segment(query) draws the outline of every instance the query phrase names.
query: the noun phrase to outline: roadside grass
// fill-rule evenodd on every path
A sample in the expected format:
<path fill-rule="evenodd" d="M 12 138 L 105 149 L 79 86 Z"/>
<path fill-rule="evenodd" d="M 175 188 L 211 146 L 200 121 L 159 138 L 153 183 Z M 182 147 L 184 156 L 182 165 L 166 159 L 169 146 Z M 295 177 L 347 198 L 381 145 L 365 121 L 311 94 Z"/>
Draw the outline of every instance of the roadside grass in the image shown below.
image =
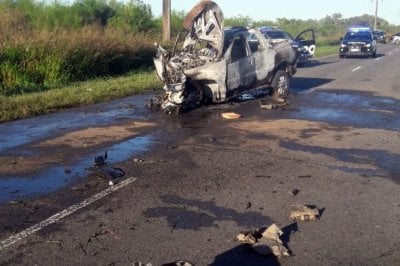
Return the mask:
<path fill-rule="evenodd" d="M 86 105 L 123 97 L 139 94 L 143 92 L 157 89 L 162 87 L 161 83 L 157 78 L 154 71 L 143 71 L 128 74 L 120 77 L 100 78 L 89 81 L 75 83 L 47 91 L 7 97 L 8 96 L 0 96 L 0 122 L 14 120 L 57 111 L 74 107 Z"/>
<path fill-rule="evenodd" d="M 314 56 L 316 57 L 320 57 L 334 54 L 338 54 L 339 49 L 339 45 L 321 45 L 319 46 L 317 45 L 316 51 Z"/>

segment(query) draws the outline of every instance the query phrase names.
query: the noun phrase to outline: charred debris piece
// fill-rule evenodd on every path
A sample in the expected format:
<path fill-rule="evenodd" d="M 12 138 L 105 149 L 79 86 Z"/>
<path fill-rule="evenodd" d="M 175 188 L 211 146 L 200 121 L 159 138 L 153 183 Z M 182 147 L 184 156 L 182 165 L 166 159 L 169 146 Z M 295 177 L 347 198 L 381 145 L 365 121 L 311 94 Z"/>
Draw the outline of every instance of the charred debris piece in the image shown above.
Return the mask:
<path fill-rule="evenodd" d="M 290 212 L 289 216 L 291 220 L 296 221 L 314 221 L 320 218 L 320 214 L 319 210 L 316 206 L 310 205 L 294 205 L 290 206 Z"/>
<path fill-rule="evenodd" d="M 290 256 L 289 250 L 285 247 L 280 237 L 283 233 L 281 229 L 275 224 L 273 224 L 267 228 L 263 228 L 257 229 L 253 232 L 243 232 L 237 235 L 236 239 L 248 245 L 252 248 L 258 253 L 262 255 L 274 255 L 279 258 L 283 256 Z"/>
<path fill-rule="evenodd" d="M 104 155 L 101 155 L 94 158 L 94 167 L 88 168 L 88 172 L 92 174 L 108 180 L 108 184 L 111 186 L 115 184 L 119 178 L 123 177 L 126 173 L 120 168 L 113 167 L 109 165 L 108 165 L 106 161 L 108 157 L 107 151 L 106 150 Z"/>
<path fill-rule="evenodd" d="M 107 159 L 107 152 L 106 150 L 104 155 L 102 155 L 95 157 L 94 161 L 95 161 L 94 165 L 96 166 L 100 166 L 105 164 Z"/>

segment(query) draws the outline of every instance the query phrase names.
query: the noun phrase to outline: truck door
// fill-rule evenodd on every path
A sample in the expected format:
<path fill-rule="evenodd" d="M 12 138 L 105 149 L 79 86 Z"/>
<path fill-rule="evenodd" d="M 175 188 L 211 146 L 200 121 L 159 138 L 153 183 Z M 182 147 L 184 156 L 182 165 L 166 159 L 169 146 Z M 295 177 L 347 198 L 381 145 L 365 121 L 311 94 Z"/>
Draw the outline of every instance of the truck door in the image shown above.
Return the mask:
<path fill-rule="evenodd" d="M 303 47 L 309 51 L 310 55 L 314 56 L 314 55 L 316 48 L 315 33 L 313 29 L 309 29 L 299 33 L 295 38 L 296 41 L 300 43 Z"/>
<path fill-rule="evenodd" d="M 233 90 L 242 87 L 249 87 L 254 83 L 256 78 L 255 63 L 253 56 L 247 43 L 247 41 L 243 35 L 237 35 L 234 39 L 231 46 L 230 54 L 230 58 L 228 59 L 227 74 L 227 90 Z"/>

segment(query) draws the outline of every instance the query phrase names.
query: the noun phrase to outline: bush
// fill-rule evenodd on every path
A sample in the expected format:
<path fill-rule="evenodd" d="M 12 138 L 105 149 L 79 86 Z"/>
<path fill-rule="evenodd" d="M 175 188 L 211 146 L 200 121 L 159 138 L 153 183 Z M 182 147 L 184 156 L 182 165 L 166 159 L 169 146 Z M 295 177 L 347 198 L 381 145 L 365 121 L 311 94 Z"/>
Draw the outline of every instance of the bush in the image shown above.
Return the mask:
<path fill-rule="evenodd" d="M 14 36 L 14 40 L 9 40 L 8 44 L 2 47 L 0 54 L 0 94 L 6 96 L 45 90 L 68 82 L 85 80 L 101 76 L 121 75 L 135 69 L 152 68 L 152 58 L 155 53 L 151 36 L 147 34 L 127 34 L 117 29 L 106 29 L 96 26 L 74 30 L 60 29 L 54 32 L 33 32 L 22 35 Z"/>

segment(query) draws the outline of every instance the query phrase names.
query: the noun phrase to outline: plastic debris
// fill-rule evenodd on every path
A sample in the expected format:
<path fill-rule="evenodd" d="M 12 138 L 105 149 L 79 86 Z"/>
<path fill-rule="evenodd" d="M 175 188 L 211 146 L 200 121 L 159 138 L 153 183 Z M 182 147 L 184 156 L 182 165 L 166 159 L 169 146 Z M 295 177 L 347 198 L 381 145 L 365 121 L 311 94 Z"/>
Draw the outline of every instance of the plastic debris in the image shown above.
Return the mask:
<path fill-rule="evenodd" d="M 290 208 L 290 219 L 294 221 L 311 221 L 319 219 L 319 210 L 318 208 L 314 206 L 298 205 L 292 205 Z"/>
<path fill-rule="evenodd" d="M 223 118 L 228 119 L 237 119 L 242 117 L 241 115 L 233 112 L 226 112 L 221 114 Z"/>
<path fill-rule="evenodd" d="M 267 228 L 258 229 L 254 232 L 243 232 L 239 234 L 236 238 L 237 240 L 249 245 L 258 253 L 262 255 L 268 255 L 272 254 L 278 257 L 286 256 L 290 256 L 288 249 L 284 246 L 282 241 L 281 241 L 280 237 L 283 233 L 279 227 L 275 224 L 273 224 Z"/>

